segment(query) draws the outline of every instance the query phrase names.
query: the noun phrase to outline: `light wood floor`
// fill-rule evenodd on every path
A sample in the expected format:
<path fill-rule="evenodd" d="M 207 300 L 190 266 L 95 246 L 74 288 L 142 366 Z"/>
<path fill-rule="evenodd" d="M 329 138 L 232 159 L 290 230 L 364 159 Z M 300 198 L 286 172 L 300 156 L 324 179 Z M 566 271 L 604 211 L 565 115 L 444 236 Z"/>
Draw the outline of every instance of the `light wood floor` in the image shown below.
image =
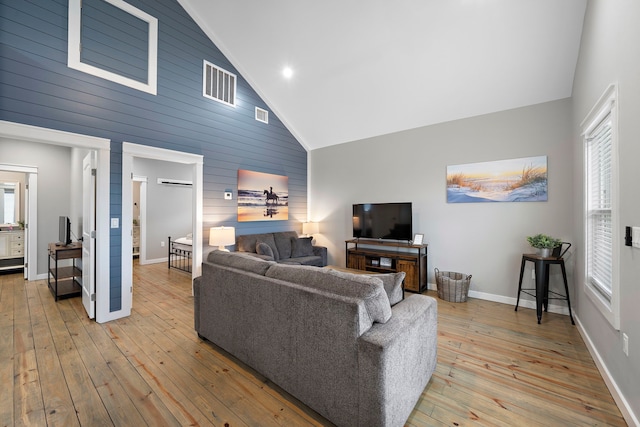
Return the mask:
<path fill-rule="evenodd" d="M 133 311 L 129 318 L 98 325 L 87 319 L 79 297 L 55 303 L 44 281 L 26 282 L 17 274 L 0 276 L 0 426 L 109 426 L 215 425 L 220 426 L 290 426 L 329 425 L 326 421 L 258 374 L 240 363 L 210 343 L 201 341 L 194 332 L 190 276 L 178 271 L 168 271 L 164 264 L 135 267 Z M 513 426 L 626 425 L 577 331 L 566 316 L 545 313 L 542 325 L 537 325 L 534 310 L 524 309 L 514 312 L 513 306 L 472 299 L 465 303 L 455 304 L 439 300 L 439 336 L 437 369 L 407 423 L 411 426 L 462 426 L 466 425 Z"/>

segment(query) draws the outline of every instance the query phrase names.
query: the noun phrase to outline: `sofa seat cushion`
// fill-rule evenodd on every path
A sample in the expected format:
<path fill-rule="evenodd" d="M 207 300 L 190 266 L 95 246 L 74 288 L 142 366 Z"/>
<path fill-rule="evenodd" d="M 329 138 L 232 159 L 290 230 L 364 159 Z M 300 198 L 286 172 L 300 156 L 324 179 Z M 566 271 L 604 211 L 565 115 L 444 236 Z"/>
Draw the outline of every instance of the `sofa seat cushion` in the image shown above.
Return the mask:
<path fill-rule="evenodd" d="M 364 302 L 364 308 L 370 322 L 386 323 L 391 317 L 391 306 L 383 285 L 382 280 L 374 276 L 345 273 L 329 269 L 320 269 L 310 266 L 295 266 L 283 264 L 272 264 L 266 272 L 265 276 L 294 283 L 302 286 L 346 297 L 360 299 Z"/>
<path fill-rule="evenodd" d="M 290 258 L 291 259 L 286 260 L 285 259 L 286 263 L 306 265 L 307 266 L 313 266 L 320 267 L 324 266 L 322 257 L 314 255 L 310 256 L 306 256 Z"/>
<path fill-rule="evenodd" d="M 269 267 L 275 264 L 275 262 L 262 259 L 260 257 L 246 253 L 238 252 L 230 252 L 215 250 L 210 252 L 207 258 L 208 262 L 235 268 L 241 270 L 252 272 L 264 276 Z"/>

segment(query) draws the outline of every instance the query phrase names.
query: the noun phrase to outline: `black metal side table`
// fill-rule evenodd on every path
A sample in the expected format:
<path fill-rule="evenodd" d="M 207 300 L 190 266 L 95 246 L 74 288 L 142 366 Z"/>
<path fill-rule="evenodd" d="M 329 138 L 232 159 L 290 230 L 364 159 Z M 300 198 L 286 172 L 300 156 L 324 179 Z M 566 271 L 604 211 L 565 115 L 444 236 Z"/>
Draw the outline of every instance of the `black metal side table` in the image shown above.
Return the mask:
<path fill-rule="evenodd" d="M 541 324 L 542 311 L 543 307 L 545 312 L 548 311 L 548 300 L 553 299 L 567 300 L 567 302 L 572 325 L 575 325 L 572 313 L 567 280 L 565 265 L 563 256 L 572 244 L 569 243 L 562 243 L 569 246 L 560 254 L 555 256 L 545 257 L 535 254 L 523 254 L 521 264 L 517 300 L 515 310 L 517 312 L 521 291 L 536 298 L 536 307 L 538 323 Z M 565 292 L 565 296 L 549 290 L 549 266 L 555 264 L 560 265 L 564 282 Z M 522 283 L 525 266 L 527 261 L 533 262 L 535 270 L 535 288 L 522 288 Z M 549 293 L 555 296 L 549 298 Z M 532 294 L 530 291 L 536 291 Z"/>

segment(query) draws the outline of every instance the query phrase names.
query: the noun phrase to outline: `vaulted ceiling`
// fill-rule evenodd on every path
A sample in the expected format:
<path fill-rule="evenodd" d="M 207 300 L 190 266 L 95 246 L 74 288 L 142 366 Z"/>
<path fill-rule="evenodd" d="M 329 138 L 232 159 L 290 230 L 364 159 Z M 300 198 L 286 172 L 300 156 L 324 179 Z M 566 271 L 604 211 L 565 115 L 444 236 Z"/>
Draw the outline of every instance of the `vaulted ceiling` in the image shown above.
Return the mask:
<path fill-rule="evenodd" d="M 301 0 L 264 1 L 178 0 L 185 9 L 304 146 L 310 150 L 384 134 L 570 97 L 579 49 L 586 0 L 329 0 L 312 2 Z M 293 70 L 292 78 L 286 79 L 281 72 L 288 66 Z"/>

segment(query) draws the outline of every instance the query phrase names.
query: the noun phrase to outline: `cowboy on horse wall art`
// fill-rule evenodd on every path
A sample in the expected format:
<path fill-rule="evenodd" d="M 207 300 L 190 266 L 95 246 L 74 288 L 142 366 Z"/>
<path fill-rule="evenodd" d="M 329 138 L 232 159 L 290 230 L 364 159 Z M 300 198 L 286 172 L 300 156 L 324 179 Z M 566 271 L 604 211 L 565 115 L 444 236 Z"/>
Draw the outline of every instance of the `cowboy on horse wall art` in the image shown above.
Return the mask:
<path fill-rule="evenodd" d="M 278 203 L 278 199 L 279 199 L 278 195 L 273 192 L 273 187 L 270 187 L 270 190 L 264 190 L 263 194 L 266 195 L 266 199 L 265 201 L 267 205 L 269 202 L 269 200 L 271 200 L 276 204 Z"/>
<path fill-rule="evenodd" d="M 288 220 L 288 177 L 284 176 L 244 170 L 238 170 L 238 221 L 243 222 L 247 221 Z"/>

